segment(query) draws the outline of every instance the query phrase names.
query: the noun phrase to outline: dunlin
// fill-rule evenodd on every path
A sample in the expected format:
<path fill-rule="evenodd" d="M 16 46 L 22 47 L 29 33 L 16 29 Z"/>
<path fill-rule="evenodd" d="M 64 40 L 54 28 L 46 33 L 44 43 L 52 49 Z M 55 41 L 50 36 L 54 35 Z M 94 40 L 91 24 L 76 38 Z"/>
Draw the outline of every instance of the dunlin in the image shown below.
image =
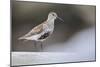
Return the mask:
<path fill-rule="evenodd" d="M 33 40 L 37 42 L 39 42 L 37 41 L 41 42 L 41 48 L 44 48 L 42 46 L 42 42 L 45 40 L 53 33 L 54 29 L 54 22 L 56 18 L 57 20 L 57 18 L 63 21 L 61 18 L 59 18 L 55 12 L 50 12 L 48 15 L 48 16 L 47 20 L 43 22 L 35 27 L 29 32 L 23 36 L 19 38 L 19 40 L 24 39 L 29 40 Z"/>

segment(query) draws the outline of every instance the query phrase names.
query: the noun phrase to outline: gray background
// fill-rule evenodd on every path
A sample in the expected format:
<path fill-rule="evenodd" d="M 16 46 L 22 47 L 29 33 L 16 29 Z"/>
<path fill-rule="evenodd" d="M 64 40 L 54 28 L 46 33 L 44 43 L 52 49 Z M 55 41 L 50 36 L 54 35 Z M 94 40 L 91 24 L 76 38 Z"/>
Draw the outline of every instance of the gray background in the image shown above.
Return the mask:
<path fill-rule="evenodd" d="M 58 52 L 75 51 L 75 49 L 77 53 L 77 51 L 81 51 L 88 52 L 84 50 L 86 49 L 90 49 L 94 51 L 93 52 L 95 51 L 95 6 L 85 5 L 81 5 L 61 4 L 56 4 L 32 2 L 26 2 L 12 1 L 12 21 L 11 25 L 12 33 L 12 39 L 11 50 L 14 51 L 41 51 L 39 43 L 37 46 L 39 47 L 36 50 L 34 47 L 34 41 L 29 41 L 25 42 L 22 40 L 18 40 L 18 38 L 24 35 L 30 31 L 33 27 L 41 23 L 46 20 L 49 12 L 53 11 L 57 13 L 59 17 L 60 17 L 65 21 L 63 22 L 62 22 L 58 19 L 55 20 L 55 29 L 51 37 L 47 39 L 47 40 L 43 42 L 44 47 L 43 51 L 46 52 Z M 85 44 L 84 49 L 78 49 L 83 47 Z M 82 32 L 85 30 L 86 33 Z M 88 48 L 87 46 L 88 44 Z M 83 35 L 80 35 L 81 34 Z M 83 37 L 85 38 L 82 38 Z"/>

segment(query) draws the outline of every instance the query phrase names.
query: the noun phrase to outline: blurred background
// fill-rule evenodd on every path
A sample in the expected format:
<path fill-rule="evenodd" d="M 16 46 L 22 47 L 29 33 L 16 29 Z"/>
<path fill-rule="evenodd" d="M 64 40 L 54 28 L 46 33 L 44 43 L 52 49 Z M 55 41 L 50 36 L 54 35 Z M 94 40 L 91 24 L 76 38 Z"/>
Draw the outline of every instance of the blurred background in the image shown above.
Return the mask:
<path fill-rule="evenodd" d="M 25 42 L 22 40 L 18 40 L 18 38 L 24 35 L 29 32 L 32 28 L 46 20 L 49 12 L 53 11 L 57 13 L 59 17 L 63 19 L 65 21 L 63 22 L 58 19 L 55 20 L 55 28 L 53 34 L 47 40 L 43 42 L 43 52 L 76 52 L 84 53 L 87 52 L 89 53 L 92 52 L 94 57 L 95 51 L 95 25 L 96 21 L 95 17 L 96 13 L 95 11 L 96 7 L 95 6 L 87 5 L 81 5 L 63 4 L 50 3 L 32 2 L 18 1 L 12 0 L 11 8 L 11 14 L 12 19 L 11 28 L 12 29 L 11 34 L 12 34 L 11 49 L 13 51 L 28 51 L 32 52 L 41 51 L 40 44 L 37 44 L 37 50 L 34 46 L 34 41 L 29 41 Z"/>

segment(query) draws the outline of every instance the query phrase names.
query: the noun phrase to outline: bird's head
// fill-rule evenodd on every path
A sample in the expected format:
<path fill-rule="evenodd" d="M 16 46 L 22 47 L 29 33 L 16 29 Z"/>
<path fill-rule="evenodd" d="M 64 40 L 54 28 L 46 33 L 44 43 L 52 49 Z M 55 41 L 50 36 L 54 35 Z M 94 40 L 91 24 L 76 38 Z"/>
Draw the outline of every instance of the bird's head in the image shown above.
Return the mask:
<path fill-rule="evenodd" d="M 55 12 L 51 12 L 48 14 L 48 18 L 55 19 L 58 17 L 56 13 Z"/>
<path fill-rule="evenodd" d="M 61 20 L 62 22 L 63 20 L 59 17 L 58 17 L 57 13 L 53 12 L 51 12 L 48 14 L 48 18 L 53 19 L 57 19 L 57 18 Z"/>

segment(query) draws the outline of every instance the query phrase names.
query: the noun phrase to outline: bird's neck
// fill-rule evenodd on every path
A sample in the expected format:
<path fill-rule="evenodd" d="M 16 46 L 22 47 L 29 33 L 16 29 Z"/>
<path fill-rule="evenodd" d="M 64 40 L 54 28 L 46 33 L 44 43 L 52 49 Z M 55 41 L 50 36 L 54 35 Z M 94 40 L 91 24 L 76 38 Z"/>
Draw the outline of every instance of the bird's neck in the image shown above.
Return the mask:
<path fill-rule="evenodd" d="M 55 19 L 53 18 L 48 18 L 47 21 L 48 24 L 54 24 Z"/>
<path fill-rule="evenodd" d="M 50 20 L 47 20 L 47 24 L 50 25 L 54 25 L 54 19 Z"/>
<path fill-rule="evenodd" d="M 56 19 L 47 19 L 47 23 L 48 29 L 50 29 L 52 32 L 54 28 L 54 20 Z"/>

